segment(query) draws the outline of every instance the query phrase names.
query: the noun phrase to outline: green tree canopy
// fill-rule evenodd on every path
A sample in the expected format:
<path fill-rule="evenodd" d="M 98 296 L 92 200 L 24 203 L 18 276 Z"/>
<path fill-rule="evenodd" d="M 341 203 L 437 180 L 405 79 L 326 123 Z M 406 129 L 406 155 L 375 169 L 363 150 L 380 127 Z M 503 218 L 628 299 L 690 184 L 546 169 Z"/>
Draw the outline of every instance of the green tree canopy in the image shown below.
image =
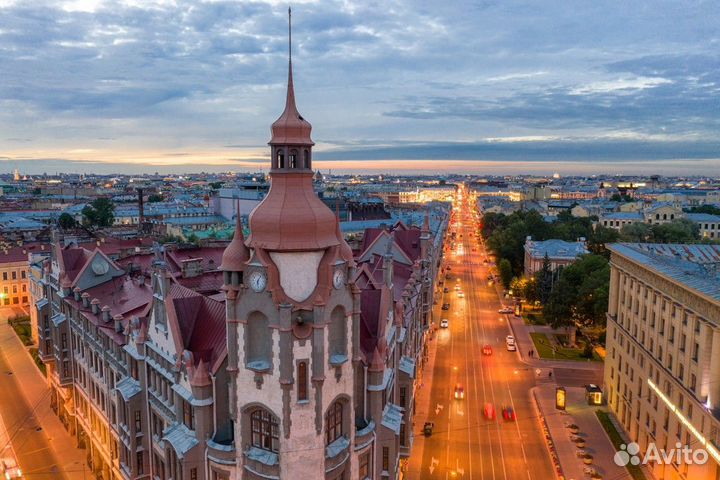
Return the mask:
<path fill-rule="evenodd" d="M 83 218 L 83 222 L 86 226 L 99 228 L 111 226 L 114 221 L 114 215 L 115 205 L 109 198 L 101 197 L 96 199 L 88 205 L 83 208 L 82 212 Z"/>
<path fill-rule="evenodd" d="M 58 225 L 61 229 L 66 230 L 71 229 L 76 227 L 77 223 L 73 216 L 65 212 L 60 215 L 58 219 Z"/>
<path fill-rule="evenodd" d="M 502 283 L 505 289 L 509 288 L 513 277 L 512 267 L 510 263 L 507 259 L 502 259 L 498 265 L 498 272 Z"/>

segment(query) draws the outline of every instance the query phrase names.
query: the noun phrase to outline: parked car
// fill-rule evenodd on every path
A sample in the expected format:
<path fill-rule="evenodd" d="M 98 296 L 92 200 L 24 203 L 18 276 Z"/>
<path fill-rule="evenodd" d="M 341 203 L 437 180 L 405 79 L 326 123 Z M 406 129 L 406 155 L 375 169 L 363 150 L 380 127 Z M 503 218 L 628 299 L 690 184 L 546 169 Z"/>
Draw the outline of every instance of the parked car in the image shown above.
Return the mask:
<path fill-rule="evenodd" d="M 449 323 L 448 319 L 444 318 L 442 320 L 441 318 L 440 327 L 443 328 L 447 328 L 449 327 Z"/>
<path fill-rule="evenodd" d="M 444 303 L 441 308 L 443 309 L 441 310 L 449 310 L 450 308 L 450 303 Z"/>
<path fill-rule="evenodd" d="M 508 306 L 501 306 L 503 307 L 498 310 L 498 313 L 503 314 L 510 314 L 514 312 L 513 308 Z"/>
<path fill-rule="evenodd" d="M 503 408 L 502 413 L 504 419 L 508 421 L 514 421 L 516 420 L 516 416 L 514 411 L 512 407 L 508 406 L 507 406 Z"/>
<path fill-rule="evenodd" d="M 454 398 L 459 400 L 464 399 L 464 389 L 462 385 L 457 383 L 454 389 Z"/>
<path fill-rule="evenodd" d="M 0 460 L 0 470 L 6 480 L 9 480 L 15 478 L 22 478 L 22 472 L 19 466 L 14 458 L 8 457 Z"/>
<path fill-rule="evenodd" d="M 444 293 L 449 293 L 449 291 L 450 291 L 448 287 L 445 287 L 443 290 Z"/>
<path fill-rule="evenodd" d="M 482 353 L 487 356 L 493 355 L 492 354 L 492 347 L 489 345 L 484 345 L 482 349 Z"/>

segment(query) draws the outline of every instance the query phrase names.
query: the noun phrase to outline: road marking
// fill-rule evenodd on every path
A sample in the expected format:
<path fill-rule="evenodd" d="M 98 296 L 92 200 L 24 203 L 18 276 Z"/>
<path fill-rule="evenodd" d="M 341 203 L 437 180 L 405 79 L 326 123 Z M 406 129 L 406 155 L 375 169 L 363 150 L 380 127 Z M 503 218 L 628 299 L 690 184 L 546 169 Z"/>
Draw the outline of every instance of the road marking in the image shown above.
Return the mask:
<path fill-rule="evenodd" d="M 439 415 L 440 411 L 445 407 L 442 404 L 438 403 L 435 410 L 436 415 Z"/>
<path fill-rule="evenodd" d="M 431 463 L 429 468 L 430 472 L 431 476 L 432 475 L 435 469 L 439 464 L 439 460 L 433 457 L 431 457 Z"/>

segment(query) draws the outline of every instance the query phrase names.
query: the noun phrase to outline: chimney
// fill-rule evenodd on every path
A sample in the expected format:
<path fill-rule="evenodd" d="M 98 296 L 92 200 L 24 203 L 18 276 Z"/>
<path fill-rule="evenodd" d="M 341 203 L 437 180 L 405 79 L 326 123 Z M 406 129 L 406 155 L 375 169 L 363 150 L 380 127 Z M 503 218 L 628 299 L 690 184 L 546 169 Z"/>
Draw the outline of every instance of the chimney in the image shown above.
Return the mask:
<path fill-rule="evenodd" d="M 81 297 L 82 299 L 82 303 L 84 308 L 89 308 L 90 306 L 89 293 L 85 292 L 86 293 L 82 293 Z"/>
<path fill-rule="evenodd" d="M 81 291 L 79 287 L 75 287 L 74 291 L 73 289 L 74 295 L 75 302 L 76 301 L 80 301 L 81 299 Z"/>
<path fill-rule="evenodd" d="M 142 228 L 144 221 L 144 208 L 143 189 L 141 188 L 137 188 L 138 200 L 138 204 L 139 216 L 138 220 L 139 224 L 139 229 L 142 230 Z"/>
<path fill-rule="evenodd" d="M 95 298 L 90 302 L 91 308 L 91 310 L 94 315 L 98 315 L 100 311 L 100 305 L 99 307 L 100 302 L 99 299 Z"/>
<path fill-rule="evenodd" d="M 111 319 L 111 308 L 107 305 L 106 305 L 102 307 L 102 320 L 108 323 Z"/>
<path fill-rule="evenodd" d="M 122 314 L 118 314 L 113 317 L 115 330 L 116 332 L 120 333 L 123 331 L 123 327 L 122 323 L 123 319 L 123 315 Z"/>

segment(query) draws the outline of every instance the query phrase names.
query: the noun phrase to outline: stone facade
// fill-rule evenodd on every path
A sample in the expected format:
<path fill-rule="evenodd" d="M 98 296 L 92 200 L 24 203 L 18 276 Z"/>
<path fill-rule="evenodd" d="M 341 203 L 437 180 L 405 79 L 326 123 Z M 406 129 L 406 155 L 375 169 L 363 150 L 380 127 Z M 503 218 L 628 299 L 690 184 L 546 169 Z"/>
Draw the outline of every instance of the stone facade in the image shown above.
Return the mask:
<path fill-rule="evenodd" d="M 718 362 L 712 360 L 720 350 L 720 298 L 717 294 L 720 283 L 717 267 L 720 263 L 720 248 L 709 245 L 673 245 L 611 244 L 611 274 L 604 381 L 609 405 L 632 440 L 640 445 L 641 452 L 646 452 L 651 442 L 659 449 L 674 449 L 677 441 L 696 449 L 704 445 L 710 455 L 706 465 L 671 464 L 651 466 L 657 478 L 673 479 L 690 478 L 716 478 L 720 473 L 718 448 L 720 425 L 720 369 Z"/>

